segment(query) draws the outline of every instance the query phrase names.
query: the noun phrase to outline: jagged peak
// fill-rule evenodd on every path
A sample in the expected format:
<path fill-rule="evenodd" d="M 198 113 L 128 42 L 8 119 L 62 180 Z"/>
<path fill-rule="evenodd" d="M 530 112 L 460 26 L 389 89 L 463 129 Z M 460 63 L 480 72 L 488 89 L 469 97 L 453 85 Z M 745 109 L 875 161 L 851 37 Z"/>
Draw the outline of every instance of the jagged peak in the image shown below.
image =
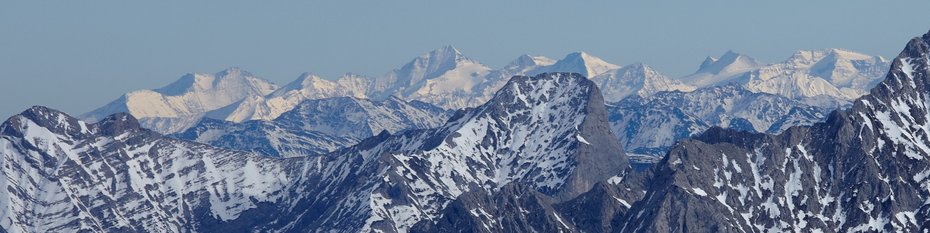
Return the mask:
<path fill-rule="evenodd" d="M 891 61 L 891 68 L 886 76 L 886 78 L 873 88 L 868 96 L 863 96 L 863 98 L 878 98 L 890 101 L 893 96 L 920 94 L 915 92 L 926 92 L 930 87 L 930 64 L 930 32 L 922 36 L 911 39 L 897 57 Z M 862 101 L 856 101 L 857 103 Z"/>
<path fill-rule="evenodd" d="M 587 64 L 587 63 L 600 64 L 610 64 L 610 63 L 598 57 L 594 56 L 587 52 L 583 51 L 578 51 L 567 54 L 563 60 L 580 60 Z"/>
<path fill-rule="evenodd" d="M 482 67 L 486 70 L 491 70 L 487 66 L 466 57 L 454 47 L 450 46 L 445 46 L 417 57 L 400 68 L 394 70 L 388 74 L 401 78 L 401 84 L 408 84 L 417 83 L 425 79 L 430 79 L 441 75 L 448 71 L 467 65 L 476 65 Z"/>
<path fill-rule="evenodd" d="M 46 123 L 54 123 L 58 124 L 63 123 L 70 121 L 76 121 L 77 119 L 72 117 L 66 113 L 50 108 L 43 106 L 33 106 L 28 109 L 15 116 L 20 116 L 32 121 L 40 125 L 44 125 Z"/>
<path fill-rule="evenodd" d="M 285 92 L 295 90 L 299 90 L 315 86 L 315 84 L 321 83 L 330 82 L 330 81 L 323 78 L 319 75 L 309 72 L 304 72 L 299 75 L 298 78 L 276 91 L 274 93 Z M 271 95 L 273 96 L 276 94 L 272 93 Z"/>
<path fill-rule="evenodd" d="M 738 71 L 743 71 L 755 68 L 761 65 L 756 59 L 733 51 L 734 50 L 728 50 L 718 59 L 713 59 L 710 57 L 704 61 L 696 73 L 710 73 L 715 74 Z M 708 62 L 712 60 L 714 62 Z"/>
<path fill-rule="evenodd" d="M 24 111 L 19 114 L 31 120 L 38 121 L 42 121 L 50 118 L 51 117 L 59 117 L 72 118 L 68 114 L 54 109 L 43 106 L 36 105 L 31 107 Z"/>
<path fill-rule="evenodd" d="M 707 56 L 699 67 L 698 71 L 699 70 L 702 70 L 718 61 L 718 58 L 713 57 L 711 56 Z"/>
<path fill-rule="evenodd" d="M 720 57 L 721 61 L 723 59 L 727 59 L 733 57 L 738 57 L 742 55 L 736 52 L 731 49 L 729 49 Z"/>
<path fill-rule="evenodd" d="M 43 106 L 34 106 L 16 115 L 12 116 L 0 126 L 0 135 L 7 135 L 22 136 L 23 131 L 27 127 L 22 120 L 28 120 L 41 127 L 45 128 L 54 133 L 72 136 L 76 136 L 89 132 L 87 124 L 63 112 Z"/>
<path fill-rule="evenodd" d="M 506 102 L 511 101 L 511 97 L 528 96 L 532 93 L 547 93 L 557 89 L 561 89 L 568 90 L 577 87 L 581 87 L 584 89 L 596 88 L 595 83 L 579 73 L 567 72 L 544 72 L 531 77 L 527 76 L 519 75 L 512 77 L 488 103 L 502 101 Z M 590 93 L 576 93 L 577 96 L 585 96 Z M 556 82 L 558 85 L 553 84 L 551 85 L 546 83 Z M 528 101 L 529 99 L 523 100 Z"/>
<path fill-rule="evenodd" d="M 511 78 L 505 86 L 505 87 L 512 86 L 529 86 L 542 81 L 552 80 L 559 79 L 565 79 L 570 80 L 570 83 L 576 83 L 586 85 L 594 85 L 594 83 L 586 78 L 582 74 L 571 72 L 545 72 L 532 76 L 528 76 L 518 75 Z M 559 88 L 554 86 L 547 86 L 533 91 L 547 91 L 548 89 Z"/>
<path fill-rule="evenodd" d="M 422 55 L 415 59 L 416 62 L 417 59 L 431 61 L 436 60 L 446 62 L 473 61 L 465 56 L 455 47 L 451 45 L 446 45 L 441 47 Z"/>

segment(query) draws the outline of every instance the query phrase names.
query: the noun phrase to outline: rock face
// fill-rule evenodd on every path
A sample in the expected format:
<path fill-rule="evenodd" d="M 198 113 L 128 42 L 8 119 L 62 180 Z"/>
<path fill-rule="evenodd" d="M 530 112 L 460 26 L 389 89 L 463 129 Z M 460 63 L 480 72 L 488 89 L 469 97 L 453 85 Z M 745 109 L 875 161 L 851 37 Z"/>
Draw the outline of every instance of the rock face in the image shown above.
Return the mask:
<path fill-rule="evenodd" d="M 294 157 L 324 154 L 353 145 L 364 139 L 384 131 L 395 133 L 407 130 L 433 128 L 442 125 L 452 112 L 421 102 L 408 102 L 392 97 L 380 102 L 350 97 L 334 97 L 332 98 L 306 100 L 288 112 L 271 121 L 253 120 L 238 123 L 206 118 L 190 129 L 172 136 L 180 139 L 199 142 L 223 148 L 255 152 L 261 154 L 274 157 Z"/>
<path fill-rule="evenodd" d="M 136 119 L 125 113 L 111 115 L 91 125 L 62 113 L 42 107 L 34 107 L 20 114 L 12 117 L 0 126 L 0 210 L 0 227 L 6 232 L 119 232 L 136 231 L 159 232 L 206 231 L 224 229 L 218 223 L 243 217 L 242 212 L 282 198 L 284 189 L 298 175 L 288 171 L 300 171 L 300 165 L 265 159 L 256 155 L 213 148 L 205 145 L 166 138 L 141 127 Z"/>
<path fill-rule="evenodd" d="M 83 115 L 81 118 L 91 122 L 100 120 L 112 114 L 124 112 L 129 113 L 138 119 L 144 127 L 163 133 L 171 133 L 181 131 L 194 124 L 206 113 L 240 101 L 247 98 L 253 98 L 266 95 L 277 89 L 276 85 L 237 68 L 231 68 L 215 74 L 187 74 L 177 81 L 162 88 L 153 90 L 143 90 L 131 92 L 108 104 Z"/>
<path fill-rule="evenodd" d="M 384 174 L 367 190 L 371 202 L 359 208 L 371 210 L 364 215 L 363 230 L 405 231 L 421 220 L 434 219 L 445 206 L 460 195 L 467 192 L 494 191 L 507 184 L 521 184 L 557 199 L 569 199 L 587 191 L 597 183 L 628 169 L 628 162 L 619 144 L 610 132 L 602 99 L 595 85 L 581 75 L 562 73 L 546 73 L 534 77 L 516 76 L 500 90 L 491 101 L 473 110 L 461 111 L 444 126 L 432 130 L 392 137 L 371 149 L 354 152 L 360 154 L 343 158 L 368 158 L 377 154 L 382 167 L 374 171 L 359 169 L 359 174 Z M 350 222 L 339 220 L 325 225 L 354 226 Z M 343 216 L 330 219 L 358 219 L 358 217 Z M 390 148 L 410 148 L 405 151 Z"/>
<path fill-rule="evenodd" d="M 624 219 L 623 231 L 793 231 L 810 232 L 901 231 L 910 232 L 926 230 L 930 197 L 927 188 L 930 171 L 930 148 L 928 97 L 930 90 L 930 34 L 913 39 L 892 63 L 888 76 L 867 95 L 856 100 L 850 109 L 834 111 L 825 122 L 808 127 L 793 127 L 778 135 L 743 133 L 720 129 L 712 129 L 697 138 L 678 143 L 655 169 L 656 174 L 642 202 L 636 204 Z"/>
<path fill-rule="evenodd" d="M 735 83 L 730 85 L 707 87 L 691 92 L 661 92 L 647 97 L 633 96 L 608 106 L 612 129 L 628 151 L 639 154 L 664 155 L 674 143 L 686 138 L 697 135 L 711 127 L 717 126 L 751 132 L 779 133 L 792 126 L 807 125 L 822 121 L 831 109 L 811 106 L 799 101 L 771 94 L 752 92 Z"/>

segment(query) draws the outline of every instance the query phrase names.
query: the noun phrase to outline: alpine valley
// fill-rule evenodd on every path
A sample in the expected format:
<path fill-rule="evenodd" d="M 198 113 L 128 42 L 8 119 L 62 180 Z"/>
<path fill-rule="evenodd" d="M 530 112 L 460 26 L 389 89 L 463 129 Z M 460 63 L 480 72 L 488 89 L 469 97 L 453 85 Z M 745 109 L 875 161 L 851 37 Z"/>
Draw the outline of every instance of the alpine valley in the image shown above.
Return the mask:
<path fill-rule="evenodd" d="M 560 59 L 523 55 L 502 68 L 492 68 L 466 56 L 452 46 L 436 49 L 380 76 L 349 74 L 330 79 L 307 72 L 282 87 L 235 67 L 212 74 L 189 74 L 162 88 L 130 92 L 80 117 L 37 105 L 0 123 L 0 232 L 850 232 L 921 232 L 930 230 L 930 33 L 911 39 L 899 55 L 891 60 L 841 49 L 803 50 L 780 62 L 767 64 L 731 51 L 719 57 L 708 57 L 693 74 L 672 78 L 645 64 L 615 65 L 585 52 L 571 53 Z"/>

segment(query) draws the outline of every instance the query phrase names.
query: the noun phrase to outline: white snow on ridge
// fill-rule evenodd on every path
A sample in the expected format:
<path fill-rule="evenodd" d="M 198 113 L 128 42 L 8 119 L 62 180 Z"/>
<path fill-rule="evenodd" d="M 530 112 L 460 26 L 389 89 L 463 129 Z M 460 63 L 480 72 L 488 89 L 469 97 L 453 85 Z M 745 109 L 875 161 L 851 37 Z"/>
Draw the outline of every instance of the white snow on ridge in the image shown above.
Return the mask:
<path fill-rule="evenodd" d="M 660 73 L 651 67 L 641 63 L 637 63 L 607 71 L 591 78 L 601 89 L 606 102 L 615 102 L 632 95 L 647 97 L 659 92 L 666 91 L 678 91 L 689 92 L 695 90 L 695 87 L 685 84 L 680 81 L 668 77 Z"/>
<path fill-rule="evenodd" d="M 773 64 L 763 65 L 751 58 L 729 51 L 719 59 L 708 58 L 696 73 L 681 78 L 684 82 L 700 87 L 736 83 L 744 86 L 748 89 L 757 92 L 776 94 L 791 98 L 808 98 L 825 96 L 845 101 L 849 101 L 867 93 L 869 89 L 883 79 L 889 65 L 888 61 L 881 57 L 868 55 L 841 49 L 823 49 L 819 50 L 802 50 L 797 52 L 785 61 Z"/>
<path fill-rule="evenodd" d="M 514 75 L 533 75 L 545 72 L 574 72 L 582 74 L 596 82 L 609 103 L 634 95 L 645 97 L 664 91 L 677 91 L 690 92 L 700 87 L 737 83 L 752 91 L 776 94 L 792 98 L 828 98 L 845 101 L 863 94 L 878 80 L 886 69 L 887 61 L 881 58 L 839 49 L 800 51 L 784 62 L 764 66 L 753 58 L 730 51 L 719 58 L 708 57 L 695 74 L 675 79 L 665 76 L 649 66 L 637 63 L 621 67 L 585 52 L 572 53 L 557 61 L 546 57 L 523 55 L 501 69 L 493 69 L 465 56 L 457 48 L 446 46 L 417 57 L 399 68 L 380 76 L 364 76 L 348 73 L 336 79 L 328 79 L 308 73 L 303 74 L 296 80 L 280 88 L 237 68 L 232 68 L 216 74 L 190 74 L 164 88 L 131 92 L 105 106 L 86 114 L 81 118 L 92 121 L 117 112 L 128 112 L 139 119 L 145 126 L 163 133 L 174 133 L 190 127 L 203 116 L 237 122 L 256 119 L 271 120 L 305 100 L 346 96 L 371 99 L 378 101 L 394 96 L 407 100 L 418 100 L 449 109 L 475 107 L 485 102 Z"/>
<path fill-rule="evenodd" d="M 257 162 L 258 156 L 244 153 L 214 149 L 203 145 L 154 136 L 129 128 L 118 136 L 105 136 L 98 124 L 88 124 L 70 118 L 59 112 L 32 109 L 30 118 L 20 114 L 12 119 L 20 125 L 10 125 L 0 138 L 0 165 L 0 209 L 0 227 L 9 231 L 67 232 L 78 231 L 106 232 L 121 229 L 133 229 L 142 231 L 179 232 L 188 227 L 183 225 L 187 208 L 209 204 L 209 214 L 221 220 L 235 219 L 244 211 L 255 207 L 258 202 L 274 202 L 280 200 L 281 190 L 291 181 L 283 163 L 272 161 Z M 68 118 L 65 122 L 75 122 L 83 127 L 76 131 L 68 132 L 70 125 L 63 125 L 44 127 L 34 119 L 57 114 L 58 119 Z M 6 133 L 22 132 L 22 140 Z M 56 155 L 58 158 L 42 158 L 38 155 Z M 112 226 L 100 225 L 107 220 Z M 124 118 L 108 121 L 128 121 Z"/>
<path fill-rule="evenodd" d="M 139 119 L 147 127 L 163 133 L 173 133 L 188 127 L 194 123 L 205 113 L 234 103 L 249 97 L 264 96 L 277 89 L 276 85 L 237 68 L 231 68 L 215 74 L 187 74 L 177 81 L 162 88 L 151 90 L 143 90 L 131 92 L 112 102 L 102 107 L 85 114 L 81 118 L 93 122 L 115 113 L 122 112 L 127 112 Z"/>

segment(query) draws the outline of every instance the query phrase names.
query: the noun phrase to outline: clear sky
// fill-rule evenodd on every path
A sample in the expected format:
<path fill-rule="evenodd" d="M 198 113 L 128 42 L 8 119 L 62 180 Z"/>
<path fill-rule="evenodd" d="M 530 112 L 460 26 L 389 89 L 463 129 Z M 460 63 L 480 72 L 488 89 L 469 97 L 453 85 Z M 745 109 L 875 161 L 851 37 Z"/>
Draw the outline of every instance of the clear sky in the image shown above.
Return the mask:
<path fill-rule="evenodd" d="M 296 79 L 301 72 L 312 72 L 331 78 L 347 72 L 380 75 L 405 63 L 414 57 L 444 45 L 454 45 L 466 55 L 493 67 L 500 67 L 521 54 L 543 55 L 558 59 L 572 51 L 585 51 L 616 64 L 644 62 L 673 77 L 693 72 L 706 55 L 718 56 L 729 49 L 769 62 L 781 61 L 798 49 L 838 47 L 889 57 L 896 55 L 908 40 L 930 30 L 930 0 L 771 1 L 668 1 L 664 0 L 634 1 L 413 1 L 213 1 L 13 1 L 0 2 L 0 118 L 5 118 L 33 105 L 45 105 L 77 115 L 102 105 L 131 90 L 159 88 L 190 72 L 212 73 L 231 66 L 237 66 L 281 85 Z"/>

